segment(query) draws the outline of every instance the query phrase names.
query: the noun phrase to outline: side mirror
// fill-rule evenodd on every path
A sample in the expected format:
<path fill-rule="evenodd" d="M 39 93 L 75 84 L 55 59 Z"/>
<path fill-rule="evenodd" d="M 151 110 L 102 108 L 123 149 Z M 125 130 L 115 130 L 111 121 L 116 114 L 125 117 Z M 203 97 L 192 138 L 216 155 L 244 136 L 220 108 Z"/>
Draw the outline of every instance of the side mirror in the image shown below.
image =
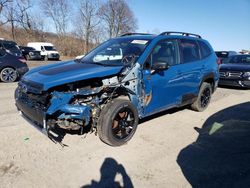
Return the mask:
<path fill-rule="evenodd" d="M 169 68 L 169 64 L 166 62 L 160 61 L 162 62 L 155 62 L 152 67 L 152 69 L 157 70 L 155 71 L 160 70 L 165 70 Z"/>

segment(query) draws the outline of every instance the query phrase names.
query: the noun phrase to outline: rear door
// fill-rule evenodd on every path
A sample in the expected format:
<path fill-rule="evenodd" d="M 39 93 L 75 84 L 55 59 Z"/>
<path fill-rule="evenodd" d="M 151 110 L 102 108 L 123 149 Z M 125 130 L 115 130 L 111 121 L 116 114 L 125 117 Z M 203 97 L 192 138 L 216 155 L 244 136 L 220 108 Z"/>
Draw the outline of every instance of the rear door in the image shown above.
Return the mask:
<path fill-rule="evenodd" d="M 183 83 L 182 84 L 182 103 L 189 103 L 198 93 L 199 89 L 200 81 L 202 78 L 203 69 L 205 68 L 205 63 L 201 60 L 200 55 L 200 51 L 199 46 L 196 40 L 188 39 L 179 39 L 178 42 L 180 57 L 180 63 L 181 65 L 178 74 L 181 75 Z"/>

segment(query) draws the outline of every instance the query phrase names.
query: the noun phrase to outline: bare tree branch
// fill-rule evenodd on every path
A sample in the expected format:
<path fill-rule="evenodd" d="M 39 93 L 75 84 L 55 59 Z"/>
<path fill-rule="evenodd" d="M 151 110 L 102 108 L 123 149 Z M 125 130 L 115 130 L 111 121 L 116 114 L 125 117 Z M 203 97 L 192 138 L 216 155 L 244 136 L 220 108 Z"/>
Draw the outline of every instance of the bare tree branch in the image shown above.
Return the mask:
<path fill-rule="evenodd" d="M 89 51 L 90 47 L 91 38 L 93 38 L 96 33 L 97 26 L 99 25 L 100 21 L 98 15 L 97 15 L 99 4 L 98 0 L 83 0 L 85 1 L 81 1 L 77 16 L 79 21 L 77 27 L 78 33 L 81 35 L 85 42 L 84 47 L 84 52 L 85 54 Z"/>
<path fill-rule="evenodd" d="M 0 15 L 2 11 L 5 6 L 7 6 L 8 3 L 12 2 L 12 0 L 0 0 Z"/>
<path fill-rule="evenodd" d="M 66 0 L 45 0 L 47 1 L 42 0 L 41 3 L 40 3 L 44 13 L 45 13 L 45 15 L 52 19 L 52 20 L 54 23 L 56 31 L 60 38 L 66 35 L 67 29 L 70 13 L 70 5 L 68 1 Z"/>
<path fill-rule="evenodd" d="M 137 27 L 137 22 L 132 12 L 129 7 L 125 1 L 126 0 L 108 0 L 108 2 L 104 3 L 101 7 L 99 11 L 99 15 L 100 17 L 107 27 L 106 26 L 106 30 L 109 36 L 109 38 L 115 37 L 123 33 L 136 31 Z"/>

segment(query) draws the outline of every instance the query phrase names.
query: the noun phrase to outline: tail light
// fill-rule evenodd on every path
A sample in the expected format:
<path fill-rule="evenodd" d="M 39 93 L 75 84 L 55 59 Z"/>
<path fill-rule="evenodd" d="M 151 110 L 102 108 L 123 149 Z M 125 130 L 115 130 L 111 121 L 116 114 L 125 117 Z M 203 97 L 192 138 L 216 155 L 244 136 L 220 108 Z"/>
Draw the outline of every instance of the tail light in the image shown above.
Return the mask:
<path fill-rule="evenodd" d="M 218 65 L 222 64 L 222 59 L 220 58 L 217 59 L 217 63 Z"/>
<path fill-rule="evenodd" d="M 21 57 L 19 57 L 18 60 L 21 61 L 21 62 L 26 64 L 26 62 L 25 58 Z"/>

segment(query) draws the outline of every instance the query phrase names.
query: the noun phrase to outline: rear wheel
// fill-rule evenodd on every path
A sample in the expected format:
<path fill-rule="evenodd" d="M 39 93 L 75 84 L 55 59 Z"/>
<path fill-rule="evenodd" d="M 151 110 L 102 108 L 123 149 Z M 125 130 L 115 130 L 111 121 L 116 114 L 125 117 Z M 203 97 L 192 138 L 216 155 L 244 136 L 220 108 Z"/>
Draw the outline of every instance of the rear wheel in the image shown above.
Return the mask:
<path fill-rule="evenodd" d="M 205 82 L 201 85 L 197 100 L 191 105 L 191 108 L 196 111 L 200 111 L 199 112 L 203 111 L 207 108 L 209 104 L 211 99 L 212 89 L 211 84 Z"/>
<path fill-rule="evenodd" d="M 10 67 L 5 67 L 7 68 L 2 69 L 0 73 L 0 78 L 2 82 L 7 82 L 5 83 L 12 82 L 16 81 L 18 76 L 16 70 Z"/>
<path fill-rule="evenodd" d="M 138 122 L 138 115 L 137 110 L 130 101 L 122 99 L 115 99 L 105 106 L 102 110 L 99 119 L 99 121 L 97 129 L 99 137 L 102 141 L 112 146 L 119 146 L 124 144 L 130 140 L 134 134 L 137 128 Z"/>

